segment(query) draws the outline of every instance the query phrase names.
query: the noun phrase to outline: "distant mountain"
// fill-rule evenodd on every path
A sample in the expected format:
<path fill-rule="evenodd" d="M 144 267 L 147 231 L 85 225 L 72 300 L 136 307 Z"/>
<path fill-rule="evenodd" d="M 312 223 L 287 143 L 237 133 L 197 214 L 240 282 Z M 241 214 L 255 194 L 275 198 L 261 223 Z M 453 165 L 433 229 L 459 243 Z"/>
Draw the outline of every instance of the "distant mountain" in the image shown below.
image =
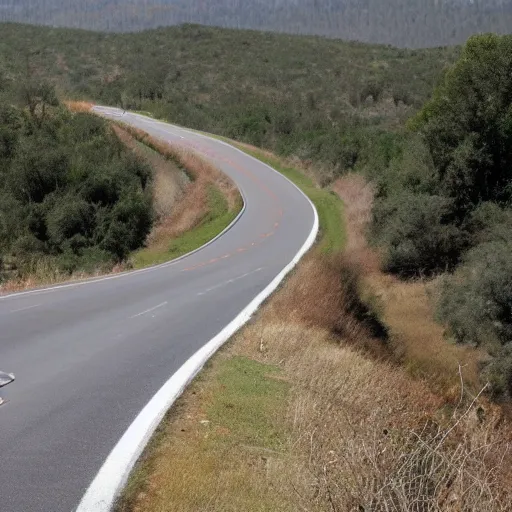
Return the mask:
<path fill-rule="evenodd" d="M 476 32 L 512 33 L 512 0 L 85 0 L 0 0 L 0 21 L 13 21 L 107 31 L 134 31 L 184 23 L 188 23 L 317 35 L 389 44 L 404 47 L 421 47 L 457 44 Z"/>

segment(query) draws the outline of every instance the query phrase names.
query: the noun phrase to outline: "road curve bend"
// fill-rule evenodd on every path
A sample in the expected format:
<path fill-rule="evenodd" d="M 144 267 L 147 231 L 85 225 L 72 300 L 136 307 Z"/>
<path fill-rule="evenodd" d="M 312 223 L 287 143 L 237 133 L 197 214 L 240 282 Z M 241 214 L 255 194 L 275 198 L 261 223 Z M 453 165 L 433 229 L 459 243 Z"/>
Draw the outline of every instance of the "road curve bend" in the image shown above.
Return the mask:
<path fill-rule="evenodd" d="M 313 206 L 303 193 L 276 171 L 227 144 L 181 128 L 113 108 L 98 107 L 97 111 L 107 117 L 119 119 L 163 140 L 191 148 L 210 160 L 236 183 L 244 197 L 245 208 L 235 223 L 221 236 L 199 250 L 176 261 L 139 271 L 0 297 L 0 370 L 15 373 L 16 381 L 0 391 L 6 401 L 0 408 L 0 510 L 7 512 L 71 512 L 104 512 L 110 509 L 112 500 L 163 414 L 185 385 L 214 351 L 245 322 L 313 243 L 318 229 L 318 218 Z"/>

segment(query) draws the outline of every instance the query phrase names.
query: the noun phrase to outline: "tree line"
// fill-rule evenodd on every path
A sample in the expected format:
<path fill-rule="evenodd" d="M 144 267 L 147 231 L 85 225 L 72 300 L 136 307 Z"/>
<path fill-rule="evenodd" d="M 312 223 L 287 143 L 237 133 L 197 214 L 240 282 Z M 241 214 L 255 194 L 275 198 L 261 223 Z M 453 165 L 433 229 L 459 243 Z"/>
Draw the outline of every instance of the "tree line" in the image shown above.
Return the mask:
<path fill-rule="evenodd" d="M 512 2 L 507 0 L 321 0 L 254 0 L 250 2 L 239 0 L 222 0 L 214 2 L 194 0 L 93 0 L 86 2 L 78 0 L 3 0 L 0 12 L 0 21 L 13 21 L 109 31 L 135 31 L 184 23 L 196 23 L 214 26 L 263 30 L 302 34 L 310 34 L 376 43 L 390 44 L 401 47 L 429 47 L 461 43 L 474 33 L 485 32 L 510 33 L 512 26 Z"/>

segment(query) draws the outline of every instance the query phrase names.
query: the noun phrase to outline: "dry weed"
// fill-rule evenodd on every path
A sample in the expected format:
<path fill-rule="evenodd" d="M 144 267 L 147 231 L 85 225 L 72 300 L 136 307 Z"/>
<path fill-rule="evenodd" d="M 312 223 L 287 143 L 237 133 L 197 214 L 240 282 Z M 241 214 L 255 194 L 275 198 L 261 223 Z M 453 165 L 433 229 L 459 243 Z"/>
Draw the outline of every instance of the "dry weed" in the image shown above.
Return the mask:
<path fill-rule="evenodd" d="M 292 432 L 288 461 L 269 477 L 282 493 L 288 493 L 298 510 L 367 511 L 507 511 L 512 495 L 509 470 L 512 460 L 509 451 L 510 438 L 506 426 L 496 426 L 501 413 L 484 401 L 447 417 L 443 412 L 444 399 L 432 393 L 424 382 L 412 379 L 398 367 L 369 358 L 350 347 L 359 345 L 368 335 L 363 328 L 352 328 L 344 333 L 349 344 L 335 349 L 338 339 L 332 333 L 333 313 L 322 314 L 333 303 L 335 311 L 344 302 L 334 298 L 336 286 L 330 292 L 329 299 L 322 303 L 320 291 L 309 301 L 303 300 L 309 291 L 315 295 L 322 270 L 312 257 L 290 280 L 287 285 L 265 309 L 260 319 L 239 335 L 235 352 L 282 366 L 292 383 L 292 397 L 288 410 L 288 421 Z"/>
<path fill-rule="evenodd" d="M 184 188 L 180 199 L 172 206 L 171 213 L 161 218 L 148 237 L 147 246 L 157 248 L 167 244 L 169 240 L 177 237 L 197 226 L 208 212 L 208 187 L 213 185 L 221 192 L 226 199 L 230 209 L 234 209 L 240 200 L 240 193 L 232 181 L 214 166 L 193 152 L 157 139 L 138 129 L 123 124 L 122 128 L 116 126 L 116 132 L 133 137 L 154 150 L 192 178 Z"/>
<path fill-rule="evenodd" d="M 91 112 L 94 105 L 92 103 L 83 101 L 65 101 L 64 103 L 69 110 L 73 112 L 82 113 L 89 113 Z"/>

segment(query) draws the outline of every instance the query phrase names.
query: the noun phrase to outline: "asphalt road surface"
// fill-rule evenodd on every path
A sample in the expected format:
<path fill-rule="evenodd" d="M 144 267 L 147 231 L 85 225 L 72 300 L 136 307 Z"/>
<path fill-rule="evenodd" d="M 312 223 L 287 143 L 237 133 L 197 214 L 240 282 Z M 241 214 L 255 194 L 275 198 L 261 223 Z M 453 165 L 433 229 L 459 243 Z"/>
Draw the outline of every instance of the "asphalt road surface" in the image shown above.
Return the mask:
<path fill-rule="evenodd" d="M 210 245 L 176 262 L 130 274 L 0 297 L 0 370 L 14 373 L 17 381 L 0 390 L 0 395 L 8 401 L 0 407 L 0 511 L 5 512 L 68 512 L 74 510 L 111 450 L 148 401 L 186 360 L 220 331 L 290 262 L 305 242 L 313 227 L 314 213 L 309 201 L 284 178 L 264 165 L 227 145 L 148 118 L 127 113 L 121 119 L 164 140 L 189 147 L 206 156 L 235 181 L 245 198 L 246 209 L 234 226 Z M 123 111 L 103 108 L 103 115 L 118 118 Z"/>

